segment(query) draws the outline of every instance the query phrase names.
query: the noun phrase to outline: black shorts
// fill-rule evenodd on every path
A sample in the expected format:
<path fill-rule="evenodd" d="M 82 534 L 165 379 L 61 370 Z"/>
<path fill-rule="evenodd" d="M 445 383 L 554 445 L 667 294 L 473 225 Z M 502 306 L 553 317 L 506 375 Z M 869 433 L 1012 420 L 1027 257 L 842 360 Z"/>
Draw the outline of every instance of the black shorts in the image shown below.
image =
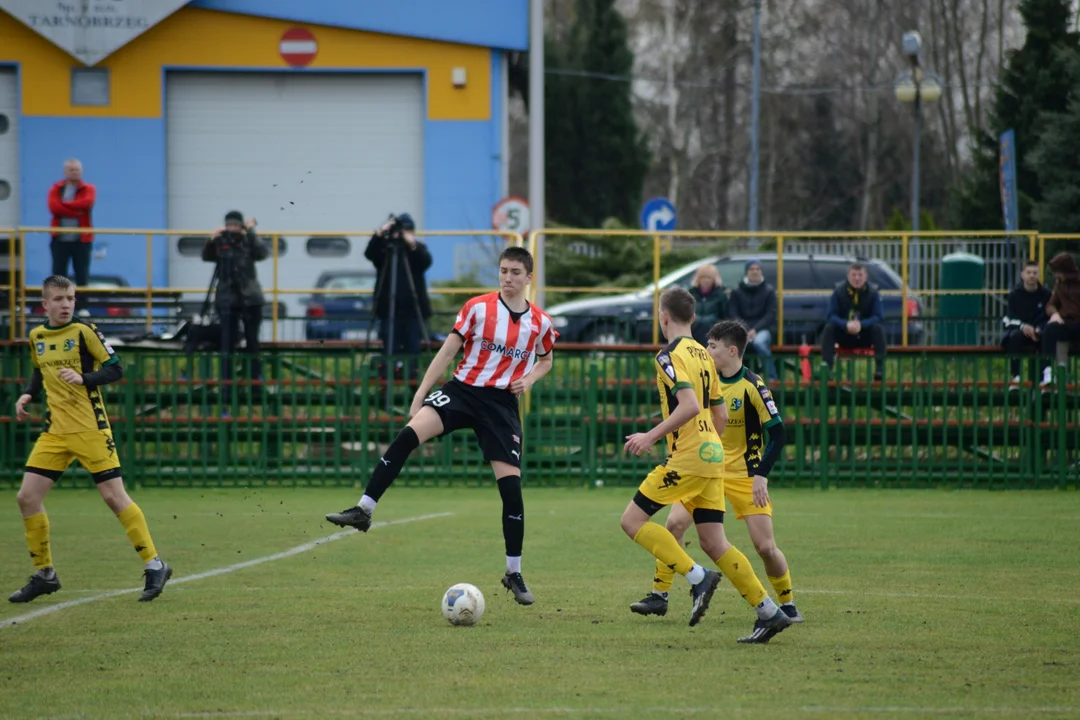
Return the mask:
<path fill-rule="evenodd" d="M 500 461 L 521 468 L 521 437 L 522 433 L 517 398 L 508 390 L 493 388 L 474 387 L 453 379 L 440 388 L 429 394 L 423 404 L 434 409 L 440 416 L 444 429 L 442 435 L 447 435 L 457 430 L 471 428 L 477 439 L 485 460 L 489 462 Z"/>

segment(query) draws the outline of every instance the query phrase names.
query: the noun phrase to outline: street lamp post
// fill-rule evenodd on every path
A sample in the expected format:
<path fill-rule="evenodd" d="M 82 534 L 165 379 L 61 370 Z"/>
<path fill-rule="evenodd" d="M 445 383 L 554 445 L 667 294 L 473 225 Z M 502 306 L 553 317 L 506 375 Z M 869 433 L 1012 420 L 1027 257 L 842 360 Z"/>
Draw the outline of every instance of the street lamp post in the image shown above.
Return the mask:
<path fill-rule="evenodd" d="M 931 103 L 939 100 L 942 90 L 941 80 L 936 74 L 923 70 L 920 61 L 921 37 L 918 32 L 912 31 L 904 34 L 901 47 L 912 68 L 898 76 L 894 85 L 895 97 L 901 102 L 912 104 L 914 117 L 914 138 L 912 172 L 911 207 L 911 220 L 913 233 L 919 233 L 919 226 L 921 111 L 923 102 Z M 917 268 L 921 265 L 919 241 L 917 237 L 912 237 L 908 263 Z M 919 273 L 908 273 L 912 280 L 912 287 L 917 289 Z"/>
<path fill-rule="evenodd" d="M 751 137 L 751 151 L 748 228 L 752 233 L 759 230 L 759 133 L 760 97 L 760 72 L 761 57 L 760 28 L 761 0 L 754 0 L 752 55 Z M 757 247 L 759 239 L 754 237 L 751 242 L 752 247 Z"/>

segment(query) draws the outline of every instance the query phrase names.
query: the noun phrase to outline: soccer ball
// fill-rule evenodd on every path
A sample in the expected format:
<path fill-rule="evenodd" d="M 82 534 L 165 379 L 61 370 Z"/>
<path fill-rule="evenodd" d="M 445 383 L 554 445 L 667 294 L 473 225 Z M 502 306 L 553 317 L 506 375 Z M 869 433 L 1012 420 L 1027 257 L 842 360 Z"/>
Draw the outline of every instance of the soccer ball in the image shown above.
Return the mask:
<path fill-rule="evenodd" d="M 483 616 L 485 609 L 485 600 L 481 591 L 473 585 L 466 583 L 460 583 L 452 586 L 445 593 L 442 599 L 442 614 L 452 625 L 469 626 L 475 625 Z"/>

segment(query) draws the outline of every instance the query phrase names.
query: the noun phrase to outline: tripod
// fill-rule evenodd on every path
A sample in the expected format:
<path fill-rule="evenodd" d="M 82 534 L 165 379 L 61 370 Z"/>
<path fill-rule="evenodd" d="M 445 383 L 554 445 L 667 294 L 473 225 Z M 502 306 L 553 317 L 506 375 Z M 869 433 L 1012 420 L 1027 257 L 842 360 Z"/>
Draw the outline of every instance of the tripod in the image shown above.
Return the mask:
<path fill-rule="evenodd" d="M 420 329 L 421 346 L 429 342 L 429 337 L 412 273 L 407 257 L 401 257 L 403 241 L 400 237 L 386 238 L 389 243 L 389 258 L 383 263 L 374 292 L 374 308 L 377 315 L 379 302 L 383 289 L 389 286 L 388 303 L 388 312 L 386 320 L 386 337 L 382 337 L 384 361 L 383 365 L 387 372 L 386 410 L 389 414 L 392 407 L 393 367 L 392 356 L 397 348 L 396 344 L 399 262 L 405 262 L 405 275 L 407 280 L 410 305 Z M 403 366 L 403 374 L 407 382 L 408 366 L 406 362 Z M 368 327 L 367 345 L 370 345 L 372 325 Z"/>

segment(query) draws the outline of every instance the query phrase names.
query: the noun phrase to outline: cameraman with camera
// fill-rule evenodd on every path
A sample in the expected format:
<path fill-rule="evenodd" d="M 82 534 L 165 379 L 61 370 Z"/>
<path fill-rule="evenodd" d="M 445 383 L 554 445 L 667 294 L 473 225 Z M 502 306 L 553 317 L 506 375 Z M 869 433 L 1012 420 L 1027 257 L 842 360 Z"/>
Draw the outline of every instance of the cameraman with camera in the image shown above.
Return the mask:
<path fill-rule="evenodd" d="M 432 256 L 424 243 L 418 241 L 414 234 L 415 224 L 410 215 L 404 213 L 393 217 L 373 234 L 365 251 L 365 257 L 373 263 L 378 275 L 374 296 L 375 316 L 379 322 L 379 334 L 387 354 L 419 355 L 423 329 L 431 315 L 431 307 L 427 289 L 425 274 L 432 264 Z M 409 372 L 415 372 L 415 364 L 411 364 Z"/>
<path fill-rule="evenodd" d="M 258 281 L 255 263 L 264 260 L 269 254 L 266 246 L 255 233 L 256 221 L 253 217 L 245 223 L 242 213 L 234 210 L 225 215 L 225 228 L 219 229 L 203 248 L 202 260 L 217 263 L 214 276 L 216 281 L 215 304 L 221 323 L 220 352 L 230 353 L 235 349 L 239 335 L 239 326 L 242 320 L 246 353 L 251 355 L 249 380 L 262 380 L 259 334 L 265 300 L 262 289 Z M 223 377 L 231 376 L 231 364 L 227 360 L 223 365 Z"/>

